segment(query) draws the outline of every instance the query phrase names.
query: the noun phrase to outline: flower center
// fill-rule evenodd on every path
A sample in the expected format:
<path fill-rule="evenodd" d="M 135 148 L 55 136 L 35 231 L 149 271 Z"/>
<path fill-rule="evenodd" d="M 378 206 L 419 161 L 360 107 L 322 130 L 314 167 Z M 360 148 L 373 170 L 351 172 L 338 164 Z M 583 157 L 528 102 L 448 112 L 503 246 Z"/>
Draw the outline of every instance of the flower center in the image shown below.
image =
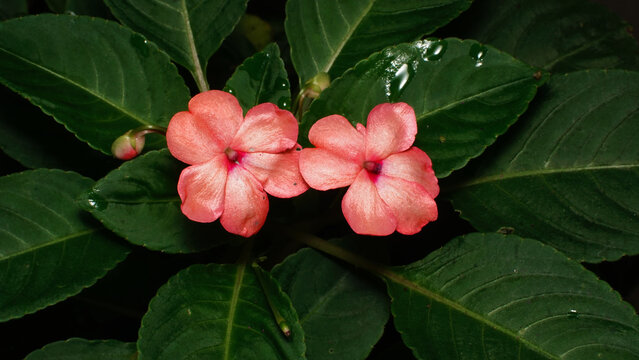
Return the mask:
<path fill-rule="evenodd" d="M 382 168 L 382 166 L 381 162 L 367 161 L 363 162 L 363 166 L 367 171 L 376 175 L 380 173 Z"/>
<path fill-rule="evenodd" d="M 225 151 L 225 153 L 229 161 L 232 163 L 239 165 L 239 162 L 242 156 L 242 154 L 241 153 L 234 150 L 229 147 Z"/>

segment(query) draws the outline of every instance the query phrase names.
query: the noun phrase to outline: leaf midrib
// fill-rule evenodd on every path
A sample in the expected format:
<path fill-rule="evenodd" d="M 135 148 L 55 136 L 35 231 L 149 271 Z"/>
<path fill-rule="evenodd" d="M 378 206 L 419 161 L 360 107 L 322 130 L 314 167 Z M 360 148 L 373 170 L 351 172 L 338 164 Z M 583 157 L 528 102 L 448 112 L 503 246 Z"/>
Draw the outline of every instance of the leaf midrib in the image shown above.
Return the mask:
<path fill-rule="evenodd" d="M 228 320 L 227 324 L 227 328 L 225 333 L 224 344 L 224 355 L 223 359 L 228 360 L 230 355 L 230 347 L 231 337 L 234 319 L 239 299 L 239 295 L 242 285 L 246 268 L 246 264 L 244 264 L 239 266 L 236 274 L 234 286 L 232 296 L 230 300 Z"/>
<path fill-rule="evenodd" d="M 525 339 L 517 336 L 514 332 L 502 326 L 497 324 L 481 315 L 462 306 L 444 296 L 431 291 L 404 277 L 393 269 L 385 269 L 379 272 L 387 281 L 391 281 L 410 290 L 418 293 L 428 298 L 438 302 L 463 314 L 497 331 L 507 335 L 520 342 L 528 348 L 544 356 L 549 359 L 553 359 L 560 360 L 558 356 L 547 352 Z"/>
<path fill-rule="evenodd" d="M 127 111 L 123 108 L 94 92 L 90 89 L 58 73 L 52 70 L 38 64 L 4 48 L 0 48 L 0 52 L 1 51 L 22 61 L 27 64 L 53 76 L 89 94 L 115 109 L 119 112 L 131 118 L 144 125 L 152 125 L 151 123 L 146 121 Z"/>
<path fill-rule="evenodd" d="M 77 238 L 99 231 L 101 228 L 93 228 L 74 233 L 69 235 L 56 238 L 51 241 L 45 242 L 37 245 L 11 254 L 5 257 L 0 258 L 0 262 L 4 261 L 35 251 L 67 241 L 72 239 Z"/>
<path fill-rule="evenodd" d="M 447 190 L 469 187 L 486 183 L 495 182 L 517 178 L 534 177 L 555 174 L 561 174 L 579 172 L 584 172 L 606 170 L 621 170 L 639 168 L 639 164 L 625 164 L 621 165 L 606 165 L 598 166 L 551 169 L 542 169 L 508 173 L 496 174 L 483 177 L 470 181 L 462 183 Z"/>

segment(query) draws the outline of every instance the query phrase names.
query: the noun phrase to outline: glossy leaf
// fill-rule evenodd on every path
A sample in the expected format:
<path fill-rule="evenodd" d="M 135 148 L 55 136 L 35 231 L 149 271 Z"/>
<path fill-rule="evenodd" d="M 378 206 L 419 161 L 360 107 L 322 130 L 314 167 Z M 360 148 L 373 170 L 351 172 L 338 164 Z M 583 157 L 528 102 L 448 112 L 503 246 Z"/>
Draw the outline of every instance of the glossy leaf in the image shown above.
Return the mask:
<path fill-rule="evenodd" d="M 619 259 L 623 254 L 639 254 L 639 191 L 636 186 L 639 181 L 639 150 L 635 137 L 639 130 L 639 73 L 617 70 L 579 72 L 553 77 L 532 108 L 499 142 L 458 179 L 459 183 L 449 191 L 455 207 L 480 231 L 494 231 L 504 226 L 522 236 L 537 237 L 542 241 L 562 251 L 574 259 L 593 262 Z"/>
<path fill-rule="evenodd" d="M 483 46 L 475 41 L 452 39 L 426 40 L 389 48 L 366 59 L 331 84 L 311 106 L 304 118 L 301 127 L 301 133 L 306 135 L 311 125 L 320 118 L 333 114 L 342 114 L 353 123 L 364 123 L 371 109 L 378 104 L 386 102 L 406 102 L 414 108 L 417 116 L 418 132 L 415 144 L 427 153 L 433 161 L 433 167 L 438 177 L 445 177 L 453 171 L 462 167 L 472 158 L 477 156 L 513 123 L 525 109 L 544 79 L 536 70 L 493 48 Z"/>
<path fill-rule="evenodd" d="M 385 0 L 367 0 L 351 1 L 329 0 L 289 0 L 287 4 L 285 25 L 287 37 L 291 46 L 291 58 L 302 83 L 321 72 L 329 73 L 333 79 L 372 53 L 394 44 L 416 40 L 448 22 L 470 6 L 472 0 L 407 0 L 403 1 Z"/>
<path fill-rule="evenodd" d="M 567 360 L 598 359 L 626 360 L 639 358 L 639 318 L 630 305 L 622 301 L 619 295 L 593 274 L 553 249 L 534 240 L 496 234 L 472 234 L 455 239 L 420 261 L 394 269 L 387 281 L 396 326 L 404 341 L 419 359 L 563 359 Z"/>
<path fill-rule="evenodd" d="M 109 10 L 103 0 L 45 0 L 48 6 L 53 12 L 61 14 L 80 15 L 84 15 L 107 18 L 111 15 Z"/>
<path fill-rule="evenodd" d="M 109 229 L 134 244 L 161 251 L 172 253 L 187 253 L 205 250 L 234 238 L 221 228 L 218 222 L 211 224 L 203 224 L 189 220 L 180 210 L 181 201 L 177 191 L 177 183 L 181 170 L 186 166 L 173 158 L 167 149 L 155 151 L 125 163 L 99 181 L 78 200 L 82 207 L 89 211 Z"/>
<path fill-rule="evenodd" d="M 169 280 L 158 292 L 157 296 L 150 303 L 149 310 L 142 320 L 138 343 L 140 360 L 151 359 L 156 360 L 171 359 L 250 359 L 264 360 L 303 359 L 305 348 L 303 331 L 288 297 L 280 291 L 276 294 L 271 292 L 273 302 L 292 330 L 290 337 L 286 337 L 281 331 L 276 322 L 253 269 L 245 265 L 230 265 L 211 264 L 207 265 L 194 265 L 182 271 Z M 274 281 L 271 277 L 267 276 L 267 281 Z M 273 284 L 278 290 L 280 285 Z"/>
<path fill-rule="evenodd" d="M 52 118 L 43 113 L 19 95 L 0 85 L 0 149 L 26 167 L 31 168 L 52 168 L 75 171 L 94 178 L 99 178 L 118 165 L 118 161 L 100 152 L 88 149 L 85 143 L 80 141 Z"/>
<path fill-rule="evenodd" d="M 134 30 L 143 34 L 169 54 L 174 61 L 187 68 L 194 76 L 201 91 L 205 91 L 207 62 L 211 56 L 220 46 L 222 42 L 232 31 L 245 11 L 247 0 L 183 0 L 179 1 L 171 0 L 104 0 L 112 12 L 120 21 Z"/>
<path fill-rule="evenodd" d="M 31 313 L 78 293 L 84 288 L 93 284 L 127 255 L 128 249 L 115 239 L 96 222 L 76 206 L 75 198 L 93 182 L 77 174 L 53 170 L 34 170 L 1 177 L 0 183 L 0 266 L 0 321 L 5 321 Z"/>
<path fill-rule="evenodd" d="M 28 11 L 28 7 L 27 0 L 4 0 L 0 2 L 0 20 L 4 20 L 16 17 L 27 15 Z"/>
<path fill-rule="evenodd" d="M 311 249 L 303 249 L 289 257 L 273 269 L 273 275 L 280 283 L 284 291 L 290 296 L 306 335 L 307 355 L 308 360 L 327 359 L 341 359 L 348 360 L 365 359 L 384 331 L 384 326 L 388 320 L 389 310 L 388 298 L 378 283 L 371 278 L 342 263 L 327 257 Z"/>
<path fill-rule="evenodd" d="M 554 72 L 566 72 L 583 69 L 606 68 L 639 69 L 639 47 L 636 40 L 629 34 L 630 26 L 622 21 L 602 5 L 582 0 L 534 0 L 484 0 L 478 1 L 458 20 L 465 28 L 458 36 L 475 39 L 492 45 L 511 54 L 529 64 Z"/>
<path fill-rule="evenodd" d="M 269 45 L 261 52 L 245 60 L 236 70 L 226 84 L 224 90 L 235 95 L 243 109 L 245 113 L 251 108 L 262 103 L 273 103 L 284 109 L 289 109 L 291 100 L 290 87 L 284 63 L 280 57 L 280 52 L 278 46 L 274 43 Z"/>
<path fill-rule="evenodd" d="M 189 98 L 188 91 L 168 57 L 141 36 L 114 23 L 95 18 L 65 15 L 52 15 L 46 14 L 10 20 L 0 23 L 0 81 L 13 90 L 21 94 L 93 147 L 109 155 L 112 141 L 130 129 L 149 124 L 166 126 L 172 115 L 184 108 Z M 165 140 L 158 136 L 147 139 L 147 149 L 162 147 Z"/>
<path fill-rule="evenodd" d="M 24 360 L 135 360 L 137 351 L 135 343 L 128 343 L 115 340 L 89 340 L 78 338 L 72 338 L 65 341 L 60 341 L 49 344 L 44 347 L 29 354 Z"/>

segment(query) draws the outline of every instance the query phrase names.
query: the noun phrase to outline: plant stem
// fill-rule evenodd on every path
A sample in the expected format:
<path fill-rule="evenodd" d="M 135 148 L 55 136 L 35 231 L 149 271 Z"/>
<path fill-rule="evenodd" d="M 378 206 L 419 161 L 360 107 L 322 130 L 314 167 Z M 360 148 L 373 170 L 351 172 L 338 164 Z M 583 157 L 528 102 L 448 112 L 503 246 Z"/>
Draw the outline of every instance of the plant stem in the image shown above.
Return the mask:
<path fill-rule="evenodd" d="M 271 294 L 268 288 L 268 284 L 263 274 L 264 270 L 262 270 L 258 264 L 254 262 L 252 266 L 260 284 L 269 306 L 275 319 L 278 326 L 282 332 L 286 337 L 290 337 L 291 333 L 291 329 L 284 318 L 280 313 L 276 306 L 272 300 Z"/>

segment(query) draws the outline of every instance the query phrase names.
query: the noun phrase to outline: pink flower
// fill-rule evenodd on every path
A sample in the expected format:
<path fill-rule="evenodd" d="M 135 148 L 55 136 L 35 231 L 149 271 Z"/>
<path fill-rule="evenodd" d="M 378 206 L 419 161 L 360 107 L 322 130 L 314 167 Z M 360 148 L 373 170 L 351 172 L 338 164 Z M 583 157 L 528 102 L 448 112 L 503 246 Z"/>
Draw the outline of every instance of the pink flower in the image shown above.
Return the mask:
<path fill-rule="evenodd" d="M 298 123 L 290 112 L 279 109 L 276 105 L 268 103 L 258 105 L 249 110 L 243 119 L 242 109 L 234 96 L 222 91 L 211 90 L 197 95 L 189 103 L 189 110 L 175 114 L 169 124 L 166 135 L 168 147 L 173 156 L 190 165 L 182 171 L 178 183 L 178 192 L 182 201 L 181 210 L 189 219 L 199 222 L 212 222 L 219 218 L 223 227 L 229 232 L 247 237 L 257 233 L 264 223 L 269 209 L 267 194 L 282 198 L 297 196 L 308 188 L 300 174 L 298 162 L 301 148 L 296 142 L 298 134 Z"/>
<path fill-rule="evenodd" d="M 356 129 L 343 116 L 333 115 L 320 119 L 310 128 L 309 139 L 316 148 L 303 149 L 300 158 L 300 170 L 307 183 L 315 190 L 328 190 L 351 185 L 342 201 L 342 211 L 351 228 L 358 234 L 377 235 L 388 235 L 396 231 L 408 235 L 418 233 L 428 222 L 436 220 L 438 212 L 434 199 L 439 193 L 438 181 L 434 174 L 431 161 L 427 154 L 415 147 L 411 147 L 414 142 L 417 131 L 416 117 L 413 109 L 404 103 L 376 105 L 369 114 L 366 127 L 358 123 Z"/>

